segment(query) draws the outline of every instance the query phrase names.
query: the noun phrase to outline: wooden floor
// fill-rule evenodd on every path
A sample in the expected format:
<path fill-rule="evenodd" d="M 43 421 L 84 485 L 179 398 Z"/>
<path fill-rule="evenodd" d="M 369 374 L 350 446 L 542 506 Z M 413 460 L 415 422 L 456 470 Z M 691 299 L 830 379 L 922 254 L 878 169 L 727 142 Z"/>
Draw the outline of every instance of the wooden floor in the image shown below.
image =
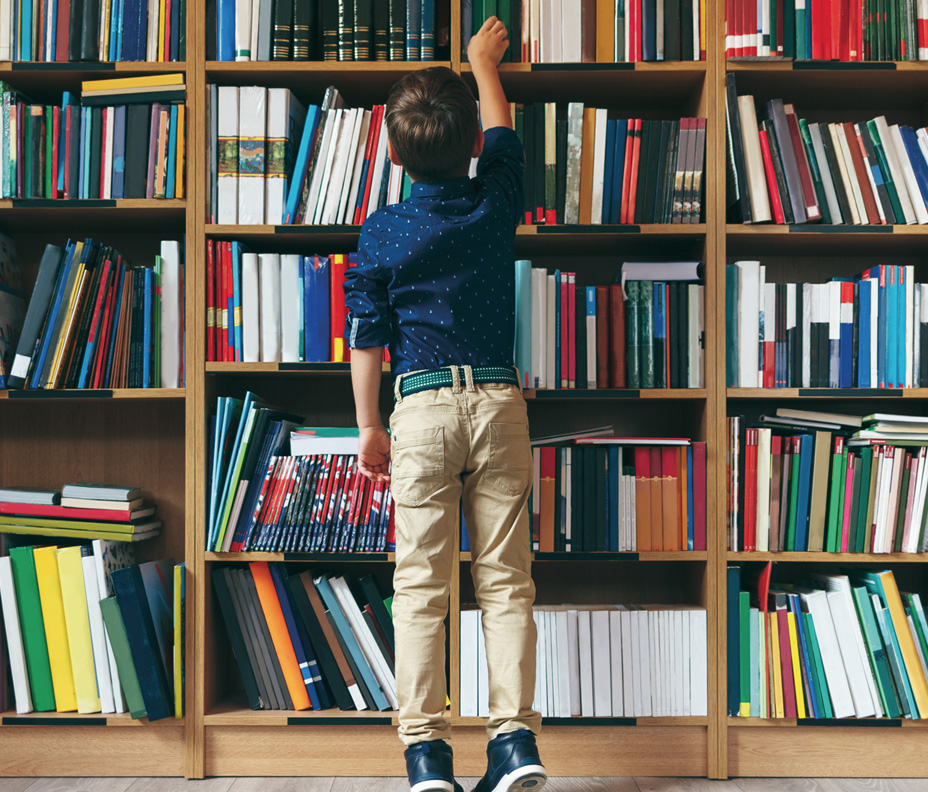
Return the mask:
<path fill-rule="evenodd" d="M 143 778 L 25 779 L 0 778 L 0 792 L 121 792 L 406 792 L 408 785 L 405 779 L 396 778 L 216 778 L 200 781 Z M 701 779 L 658 778 L 554 778 L 546 785 L 545 792 L 919 792 L 928 788 L 928 781 L 921 779 L 736 779 L 725 781 L 713 781 Z M 460 781 L 466 792 L 472 789 L 478 779 L 461 777 Z"/>

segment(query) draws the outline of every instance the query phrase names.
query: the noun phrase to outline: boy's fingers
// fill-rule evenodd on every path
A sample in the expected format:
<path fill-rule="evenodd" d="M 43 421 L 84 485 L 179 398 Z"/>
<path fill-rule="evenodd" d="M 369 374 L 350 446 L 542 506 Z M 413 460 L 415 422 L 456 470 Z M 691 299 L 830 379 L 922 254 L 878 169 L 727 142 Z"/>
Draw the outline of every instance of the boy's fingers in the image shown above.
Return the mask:
<path fill-rule="evenodd" d="M 491 29 L 497 23 L 502 24 L 499 19 L 495 16 L 490 16 L 484 23 L 481 28 L 480 32 Z"/>

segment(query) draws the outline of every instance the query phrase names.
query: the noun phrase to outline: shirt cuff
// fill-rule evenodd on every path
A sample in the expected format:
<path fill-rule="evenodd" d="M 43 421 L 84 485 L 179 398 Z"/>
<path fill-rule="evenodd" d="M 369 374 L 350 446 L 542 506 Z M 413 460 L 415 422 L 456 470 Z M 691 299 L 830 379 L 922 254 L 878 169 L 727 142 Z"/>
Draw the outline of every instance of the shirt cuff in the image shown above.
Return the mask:
<path fill-rule="evenodd" d="M 391 329 L 389 325 L 382 322 L 377 322 L 349 315 L 346 320 L 345 335 L 349 348 L 360 349 L 388 346 L 391 335 Z"/>

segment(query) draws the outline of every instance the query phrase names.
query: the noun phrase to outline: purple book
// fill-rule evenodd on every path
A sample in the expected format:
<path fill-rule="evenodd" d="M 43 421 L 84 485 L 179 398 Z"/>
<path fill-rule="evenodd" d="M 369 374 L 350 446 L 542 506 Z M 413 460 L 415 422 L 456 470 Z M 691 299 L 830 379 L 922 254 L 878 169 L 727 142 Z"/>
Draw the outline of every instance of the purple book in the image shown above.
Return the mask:
<path fill-rule="evenodd" d="M 154 197 L 155 170 L 155 163 L 157 155 L 158 137 L 160 118 L 160 104 L 154 102 L 151 111 L 148 162 L 148 168 L 146 184 L 146 198 L 151 199 Z"/>

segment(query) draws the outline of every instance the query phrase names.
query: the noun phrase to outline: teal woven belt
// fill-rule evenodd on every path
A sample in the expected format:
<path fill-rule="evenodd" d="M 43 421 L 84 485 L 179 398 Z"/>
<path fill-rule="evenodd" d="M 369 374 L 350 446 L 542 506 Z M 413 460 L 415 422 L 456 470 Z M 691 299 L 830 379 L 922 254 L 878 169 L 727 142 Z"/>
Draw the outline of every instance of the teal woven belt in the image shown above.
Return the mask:
<path fill-rule="evenodd" d="M 446 387 L 451 387 L 455 385 L 451 368 L 442 368 L 403 376 L 400 385 L 401 396 L 405 397 L 422 391 Z M 518 378 L 513 368 L 501 366 L 485 366 L 481 367 L 472 367 L 473 384 L 497 383 L 510 384 L 518 386 Z M 458 370 L 461 387 L 465 385 L 465 374 L 462 366 Z"/>

